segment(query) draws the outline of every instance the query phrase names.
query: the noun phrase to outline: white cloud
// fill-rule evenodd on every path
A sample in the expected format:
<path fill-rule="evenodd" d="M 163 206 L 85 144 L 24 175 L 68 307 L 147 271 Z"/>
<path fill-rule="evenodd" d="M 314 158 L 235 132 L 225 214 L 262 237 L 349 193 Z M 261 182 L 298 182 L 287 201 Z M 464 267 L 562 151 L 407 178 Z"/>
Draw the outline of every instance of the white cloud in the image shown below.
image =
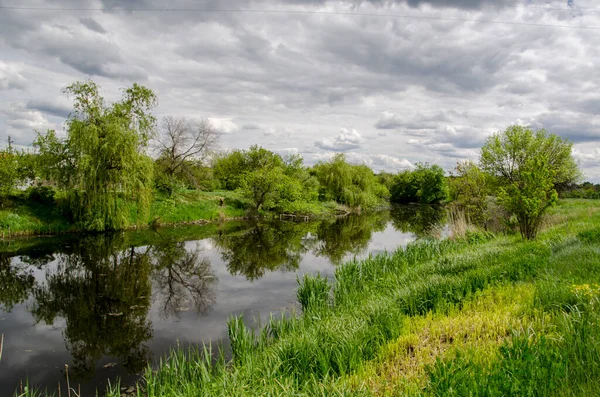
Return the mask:
<path fill-rule="evenodd" d="M 219 134 L 232 134 L 239 131 L 239 126 L 233 122 L 229 119 L 209 117 L 208 119 Z"/>
<path fill-rule="evenodd" d="M 10 64 L 0 61 L 0 90 L 15 89 L 23 89 L 26 85 L 24 76 L 20 73 L 18 65 Z"/>
<path fill-rule="evenodd" d="M 363 144 L 363 139 L 361 135 L 355 129 L 351 129 L 341 128 L 339 134 L 332 138 L 323 138 L 315 141 L 315 146 L 322 149 L 326 150 L 335 151 L 346 151 L 359 148 Z"/>
<path fill-rule="evenodd" d="M 42 132 L 47 129 L 57 129 L 57 124 L 50 122 L 40 111 L 28 109 L 24 103 L 13 103 L 8 109 L 4 109 L 2 112 L 6 117 L 7 133 L 18 145 L 25 146 L 30 144 L 35 135 L 35 131 L 39 131 Z"/>

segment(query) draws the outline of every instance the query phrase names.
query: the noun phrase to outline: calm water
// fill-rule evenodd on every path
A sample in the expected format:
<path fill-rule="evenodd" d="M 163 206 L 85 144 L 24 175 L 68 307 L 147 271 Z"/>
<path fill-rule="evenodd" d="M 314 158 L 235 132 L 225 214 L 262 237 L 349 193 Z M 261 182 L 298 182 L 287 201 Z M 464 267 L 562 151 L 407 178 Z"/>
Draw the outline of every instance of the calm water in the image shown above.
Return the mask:
<path fill-rule="evenodd" d="M 0 396 L 12 396 L 22 380 L 53 393 L 60 382 L 63 395 L 66 388 L 64 366 L 68 364 L 71 384 L 79 384 L 83 395 L 93 395 L 96 389 L 104 390 L 109 379 L 121 378 L 123 384 L 133 384 L 149 361 L 154 362 L 175 346 L 210 342 L 227 342 L 226 321 L 233 314 L 242 314 L 248 322 L 264 321 L 271 312 L 278 312 L 295 307 L 296 278 L 298 274 L 319 272 L 329 275 L 345 260 L 393 250 L 425 235 L 443 219 L 443 211 L 435 208 L 410 206 L 369 215 L 353 216 L 317 222 L 272 222 L 254 223 L 232 222 L 214 225 L 90 236 L 65 236 L 0 242 L 0 333 L 5 336 L 0 364 Z"/>

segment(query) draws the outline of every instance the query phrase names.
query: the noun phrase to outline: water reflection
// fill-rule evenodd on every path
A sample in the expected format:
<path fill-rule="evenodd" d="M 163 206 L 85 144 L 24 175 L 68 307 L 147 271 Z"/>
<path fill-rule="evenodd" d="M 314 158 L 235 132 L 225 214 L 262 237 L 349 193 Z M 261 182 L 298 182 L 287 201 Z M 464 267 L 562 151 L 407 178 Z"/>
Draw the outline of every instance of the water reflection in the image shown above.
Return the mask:
<path fill-rule="evenodd" d="M 317 233 L 318 242 L 315 249 L 315 255 L 328 258 L 333 264 L 338 265 L 349 255 L 358 255 L 365 251 L 371 239 L 374 232 L 382 231 L 386 226 L 389 219 L 389 212 L 385 211 L 375 213 L 362 215 L 352 215 L 336 219 L 332 221 L 324 221 L 318 226 Z"/>
<path fill-rule="evenodd" d="M 10 256 L 0 255 L 0 311 L 6 312 L 10 312 L 15 305 L 22 303 L 26 300 L 34 286 L 35 279 L 33 275 L 33 270 L 29 268 L 26 264 L 12 265 Z"/>
<path fill-rule="evenodd" d="M 408 232 L 413 233 L 418 237 L 426 237 L 430 236 L 436 232 L 436 228 L 445 223 L 447 214 L 446 208 L 442 206 L 418 205 L 404 205 L 393 207 L 390 212 L 392 223 L 397 230 L 407 233 Z"/>
<path fill-rule="evenodd" d="M 410 206 L 371 214 L 355 215 L 313 222 L 262 222 L 219 226 L 220 230 L 195 228 L 189 229 L 165 229 L 159 232 L 121 233 L 106 235 L 61 237 L 55 240 L 24 240 L 9 246 L 11 253 L 0 254 L 0 319 L 18 308 L 21 318 L 27 312 L 42 330 L 53 324 L 62 331 L 61 336 L 70 358 L 70 374 L 79 380 L 89 379 L 109 364 L 121 369 L 110 376 L 122 376 L 140 371 L 157 351 L 153 341 L 159 338 L 172 347 L 185 329 L 164 331 L 164 324 L 181 324 L 193 329 L 199 343 L 208 328 L 199 329 L 198 317 L 212 317 L 219 327 L 225 327 L 225 318 L 245 300 L 251 285 L 267 280 L 264 284 L 274 293 L 266 291 L 256 301 L 272 299 L 278 304 L 293 296 L 294 277 L 274 276 L 272 271 L 293 272 L 304 266 L 305 271 L 313 271 L 340 264 L 352 256 L 366 254 L 376 235 L 385 237 L 384 247 L 392 249 L 416 237 L 430 234 L 446 216 L 442 208 Z M 11 355 L 5 355 L 0 363 L 0 389 L 18 384 L 32 364 L 25 361 L 21 367 L 10 365 Z M 25 320 L 15 325 L 8 340 L 25 339 L 32 320 Z M 58 375 L 50 373 L 46 386 L 54 387 Z M 62 367 L 65 358 L 56 358 L 61 362 L 43 363 L 51 367 Z M 292 295 L 282 300 L 282 289 L 276 289 L 277 284 Z M 55 345 L 37 349 L 64 349 Z M 156 331 L 157 323 L 163 327 L 163 331 Z M 28 338 L 27 344 L 37 343 Z M 11 354 L 18 355 L 16 348 Z"/>
<path fill-rule="evenodd" d="M 202 314 L 209 310 L 216 297 L 214 288 L 217 280 L 209 259 L 201 256 L 203 252 L 198 244 L 192 249 L 187 249 L 184 242 L 179 242 L 173 239 L 166 239 L 150 247 L 153 265 L 152 276 L 155 287 L 153 294 L 156 298 L 162 318 L 174 317 L 179 318 L 181 313 L 193 308 L 197 314 Z"/>
<path fill-rule="evenodd" d="M 222 235 L 214 239 L 215 244 L 221 251 L 221 257 L 227 264 L 227 268 L 232 275 L 243 275 L 249 280 L 254 280 L 263 276 L 265 272 L 277 270 L 286 271 L 292 271 L 298 268 L 303 255 L 311 249 L 312 240 L 305 237 L 316 229 L 317 223 L 274 222 L 256 223 L 245 233 L 234 235 Z"/>
<path fill-rule="evenodd" d="M 150 278 L 151 266 L 147 249 L 137 250 L 133 247 L 118 249 L 122 242 L 120 235 L 84 237 L 69 255 L 60 255 L 57 266 L 46 274 L 45 283 L 35 286 L 33 294 L 34 299 L 30 310 L 35 320 L 53 324 L 58 316 L 66 320 L 66 327 L 63 333 L 67 347 L 73 358 L 73 372 L 76 377 L 85 379 L 93 375 L 97 360 L 106 355 L 118 357 L 124 367 L 133 372 L 138 371 L 145 366 L 148 350 L 144 343 L 152 337 L 152 326 L 147 316 L 150 304 L 151 288 Z"/>

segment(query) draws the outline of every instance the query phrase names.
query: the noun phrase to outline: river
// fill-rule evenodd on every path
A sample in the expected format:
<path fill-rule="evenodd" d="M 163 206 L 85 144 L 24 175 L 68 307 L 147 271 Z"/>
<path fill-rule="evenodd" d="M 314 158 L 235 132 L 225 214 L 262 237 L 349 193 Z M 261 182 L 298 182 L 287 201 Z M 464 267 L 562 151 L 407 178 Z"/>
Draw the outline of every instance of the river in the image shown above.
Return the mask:
<path fill-rule="evenodd" d="M 11 396 L 27 382 L 40 390 L 56 393 L 59 383 L 64 395 L 66 390 L 66 363 L 71 387 L 87 396 L 106 389 L 107 382 L 120 378 L 123 385 L 133 385 L 149 362 L 154 364 L 174 347 L 207 343 L 227 345 L 227 321 L 230 316 L 242 314 L 249 325 L 263 324 L 270 314 L 296 310 L 297 276 L 309 272 L 332 276 L 337 266 L 345 261 L 394 250 L 440 229 L 445 215 L 443 209 L 432 207 L 404 206 L 371 214 L 355 215 L 320 221 L 299 222 L 289 221 L 238 222 L 97 235 L 69 235 L 0 241 L 0 334 L 4 335 L 0 364 L 0 396 Z"/>

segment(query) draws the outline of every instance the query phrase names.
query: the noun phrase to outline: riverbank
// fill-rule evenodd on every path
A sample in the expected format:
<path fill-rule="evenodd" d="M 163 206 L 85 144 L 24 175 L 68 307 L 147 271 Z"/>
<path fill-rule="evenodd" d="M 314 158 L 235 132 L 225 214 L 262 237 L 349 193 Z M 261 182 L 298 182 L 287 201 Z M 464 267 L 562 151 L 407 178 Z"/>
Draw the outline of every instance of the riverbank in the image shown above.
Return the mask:
<path fill-rule="evenodd" d="M 171 197 L 156 193 L 151 204 L 149 217 L 140 223 L 136 218 L 137 211 L 134 203 L 129 204 L 129 218 L 126 223 L 130 225 L 127 229 L 168 226 L 200 224 L 219 221 L 243 219 L 248 217 L 248 206 L 234 192 L 224 191 L 212 192 L 190 191 Z M 64 215 L 55 203 L 41 200 L 34 200 L 27 198 L 23 195 L 12 196 L 10 203 L 0 210 L 0 237 L 4 238 L 9 237 L 29 235 L 49 235 L 78 232 L 82 231 Z M 308 205 L 301 212 L 290 214 L 310 218 L 315 218 L 331 216 L 348 210 L 333 202 L 315 202 Z M 261 216 L 278 216 L 278 214 L 265 213 Z"/>
<path fill-rule="evenodd" d="M 273 319 L 261 330 L 254 332 L 246 328 L 241 317 L 232 318 L 229 323 L 229 336 L 233 357 L 231 361 L 207 347 L 202 351 L 174 351 L 155 372 L 151 367 L 146 372 L 141 394 L 149 396 L 250 395 L 491 395 L 592 395 L 600 386 L 600 330 L 597 326 L 600 314 L 600 207 L 596 202 L 567 200 L 551 210 L 543 230 L 536 241 L 523 241 L 519 237 L 471 232 L 463 239 L 417 242 L 392 254 L 344 264 L 336 269 L 335 280 L 306 275 L 300 282 L 297 295 L 303 315 Z M 120 387 L 116 384 L 109 396 L 120 396 Z"/>

